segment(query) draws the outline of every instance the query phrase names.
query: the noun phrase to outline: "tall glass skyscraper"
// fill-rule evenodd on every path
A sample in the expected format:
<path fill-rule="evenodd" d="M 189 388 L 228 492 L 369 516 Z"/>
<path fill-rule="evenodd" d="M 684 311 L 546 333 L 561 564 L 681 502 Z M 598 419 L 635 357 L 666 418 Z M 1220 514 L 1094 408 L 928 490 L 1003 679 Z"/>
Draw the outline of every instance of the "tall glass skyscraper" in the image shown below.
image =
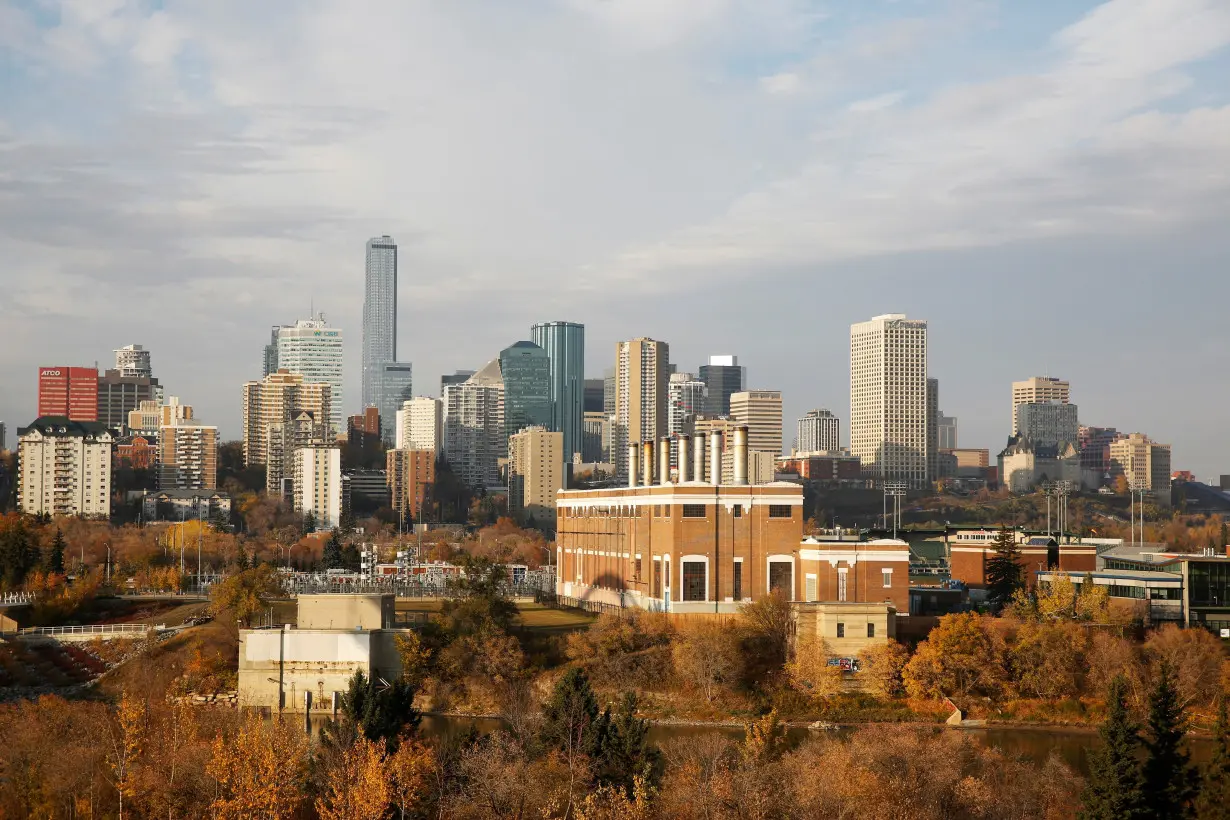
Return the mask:
<path fill-rule="evenodd" d="M 705 413 L 709 417 L 725 416 L 730 414 L 730 396 L 745 389 L 746 379 L 746 369 L 738 364 L 737 356 L 720 355 L 709 357 L 709 363 L 699 367 L 699 379 L 705 383 L 707 395 Z"/>
<path fill-rule="evenodd" d="M 406 401 L 413 398 L 412 365 L 407 362 L 381 362 L 376 367 L 376 376 L 375 405 L 379 410 L 381 426 L 381 436 L 387 447 L 392 448 L 396 442 L 396 415 Z"/>
<path fill-rule="evenodd" d="M 312 384 L 321 383 L 330 384 L 332 397 L 343 396 L 343 333 L 341 329 L 330 327 L 321 312 L 317 318 L 296 321 L 295 326 L 280 328 L 278 338 L 278 368 L 303 375 L 305 383 Z M 333 434 L 346 431 L 343 422 L 343 402 L 339 399 L 332 399 L 330 407 L 330 417 L 328 421 Z"/>
<path fill-rule="evenodd" d="M 574 453 L 582 450 L 585 384 L 584 375 L 584 324 L 564 321 L 553 321 L 532 325 L 532 341 L 546 352 L 550 368 L 550 393 L 551 415 L 549 429 L 563 433 L 563 451 L 565 460 L 571 462 Z"/>
<path fill-rule="evenodd" d="M 549 426 L 551 422 L 550 380 L 550 362 L 546 351 L 538 345 L 528 341 L 520 341 L 501 351 L 499 362 L 504 386 L 504 415 L 506 434 L 510 436 L 529 426 L 539 425 Z"/>
<path fill-rule="evenodd" d="M 362 321 L 362 407 L 377 406 L 380 398 L 378 394 L 380 377 L 378 370 L 384 363 L 397 362 L 397 244 L 387 235 L 368 240 L 366 247 L 365 297 Z"/>

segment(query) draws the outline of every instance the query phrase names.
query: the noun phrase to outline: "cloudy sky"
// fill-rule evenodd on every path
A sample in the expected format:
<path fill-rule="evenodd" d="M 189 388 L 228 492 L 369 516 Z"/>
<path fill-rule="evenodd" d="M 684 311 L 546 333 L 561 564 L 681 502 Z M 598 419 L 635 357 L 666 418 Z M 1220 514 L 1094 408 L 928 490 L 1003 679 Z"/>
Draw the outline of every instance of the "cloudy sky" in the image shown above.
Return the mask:
<path fill-rule="evenodd" d="M 738 353 L 754 387 L 784 390 L 788 420 L 817 405 L 848 417 L 848 324 L 894 311 L 931 321 L 930 369 L 941 381 L 941 409 L 959 417 L 961 445 L 1001 448 L 1009 430 L 1010 381 L 1036 374 L 1070 378 L 1082 422 L 1144 432 L 1174 445 L 1175 465 L 1208 476 L 1230 471 L 1226 410 L 1230 403 L 1230 3 L 1225 0 L 933 0 L 434 0 L 320 0 L 255 3 L 250 0 L 0 0 L 0 416 L 12 429 L 33 419 L 39 365 L 108 364 L 119 345 L 145 344 L 163 384 L 234 438 L 240 434 L 240 383 L 258 375 L 268 328 L 319 309 L 347 333 L 347 412 L 357 409 L 364 240 L 388 232 L 401 244 L 400 357 L 414 362 L 417 392 L 437 394 L 440 373 L 480 366 L 542 319 L 585 322 L 591 376 L 611 364 L 615 340 L 645 335 L 667 340 L 679 369 L 693 369 L 712 353 Z"/>

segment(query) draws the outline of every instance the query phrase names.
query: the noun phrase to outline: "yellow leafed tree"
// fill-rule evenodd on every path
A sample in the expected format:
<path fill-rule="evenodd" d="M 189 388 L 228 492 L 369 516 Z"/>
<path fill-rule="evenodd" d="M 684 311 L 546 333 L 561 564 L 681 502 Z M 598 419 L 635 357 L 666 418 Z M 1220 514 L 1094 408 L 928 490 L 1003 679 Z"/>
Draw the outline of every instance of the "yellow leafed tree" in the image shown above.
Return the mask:
<path fill-rule="evenodd" d="M 427 799 L 430 789 L 431 778 L 435 770 L 436 760 L 433 750 L 423 744 L 408 737 L 402 737 L 396 752 L 388 757 L 387 766 L 391 790 L 391 801 L 400 820 L 418 813 L 414 811 Z"/>
<path fill-rule="evenodd" d="M 379 820 L 385 816 L 393 795 L 386 774 L 386 757 L 382 748 L 361 735 L 356 742 L 344 753 L 341 764 L 329 771 L 323 797 L 316 801 L 316 808 L 321 820 Z"/>
<path fill-rule="evenodd" d="M 306 764 L 306 750 L 304 738 L 292 726 L 279 720 L 264 721 L 254 713 L 242 725 L 234 737 L 229 738 L 219 735 L 215 741 L 207 772 L 217 783 L 216 795 L 210 807 L 210 816 L 216 820 L 251 820 L 255 818 L 273 819 L 293 816 L 300 805 Z"/>
<path fill-rule="evenodd" d="M 842 671 L 840 667 L 828 665 L 830 654 L 828 647 L 822 638 L 808 636 L 799 640 L 794 655 L 785 665 L 785 671 L 792 685 L 799 691 L 816 698 L 827 698 L 839 693 L 842 685 Z"/>

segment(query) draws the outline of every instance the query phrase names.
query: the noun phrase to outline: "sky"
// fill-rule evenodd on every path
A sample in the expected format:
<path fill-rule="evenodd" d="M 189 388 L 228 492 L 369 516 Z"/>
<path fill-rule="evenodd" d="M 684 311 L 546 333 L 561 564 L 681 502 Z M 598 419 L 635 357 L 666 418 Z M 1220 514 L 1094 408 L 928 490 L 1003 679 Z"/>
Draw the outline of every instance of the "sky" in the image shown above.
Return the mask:
<path fill-rule="evenodd" d="M 388 233 L 400 244 L 399 358 L 414 362 L 416 393 L 439 394 L 439 374 L 480 367 L 543 320 L 585 323 L 588 376 L 600 377 L 621 338 L 665 339 L 680 370 L 693 371 L 712 354 L 738 354 L 752 388 L 783 390 L 788 442 L 797 416 L 817 406 L 849 419 L 848 325 L 890 311 L 929 320 L 929 371 L 940 380 L 940 409 L 959 418 L 959 445 L 1001 450 L 1010 430 L 1010 382 L 1041 374 L 1069 379 L 1082 423 L 1143 432 L 1173 446 L 1174 466 L 1207 478 L 1229 472 L 1230 352 L 1230 4 L 1225 0 L 1001 0 L 517 0 L 312 0 L 281 4 L 239 0 L 0 0 L 0 416 L 11 432 L 34 419 L 39 366 L 112 364 L 114 349 L 133 342 L 151 349 L 155 376 L 228 439 L 241 436 L 241 383 L 259 377 L 270 326 L 305 318 L 313 306 L 346 333 L 346 412 L 358 412 L 364 242 Z"/>

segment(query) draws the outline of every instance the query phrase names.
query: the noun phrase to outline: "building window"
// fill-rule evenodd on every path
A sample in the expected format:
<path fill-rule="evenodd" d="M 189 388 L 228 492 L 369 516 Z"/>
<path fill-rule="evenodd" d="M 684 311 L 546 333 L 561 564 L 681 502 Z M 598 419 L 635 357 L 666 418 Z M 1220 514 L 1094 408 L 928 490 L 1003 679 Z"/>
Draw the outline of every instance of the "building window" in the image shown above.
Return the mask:
<path fill-rule="evenodd" d="M 848 575 L 845 570 L 838 570 L 838 596 L 837 600 L 844 603 L 847 599 L 847 579 Z"/>
<path fill-rule="evenodd" d="M 875 624 L 870 622 L 867 625 L 867 638 L 875 638 Z"/>
<path fill-rule="evenodd" d="M 892 569 L 882 569 L 883 588 L 891 588 L 892 584 Z"/>
<path fill-rule="evenodd" d="M 652 597 L 661 598 L 661 573 L 662 565 L 661 561 L 653 561 Z"/>
<path fill-rule="evenodd" d="M 789 505 L 769 505 L 769 518 L 777 518 L 788 519 L 792 517 L 792 507 Z"/>
<path fill-rule="evenodd" d="M 845 638 L 845 624 L 839 621 L 836 625 L 836 638 Z"/>
<path fill-rule="evenodd" d="M 742 600 L 742 567 L 743 565 L 741 561 L 736 561 L 733 566 L 732 577 L 732 598 L 736 601 Z"/>
<path fill-rule="evenodd" d="M 732 507 L 732 517 L 737 518 L 742 518 L 742 505 L 737 504 Z"/>
<path fill-rule="evenodd" d="M 705 504 L 683 504 L 682 515 L 685 518 L 705 518 Z"/>
<path fill-rule="evenodd" d="M 639 556 L 635 560 L 634 574 L 634 578 L 638 583 L 641 579 L 642 567 L 642 560 Z"/>
<path fill-rule="evenodd" d="M 683 561 L 682 566 L 682 601 L 706 601 L 706 564 L 702 561 Z"/>
<path fill-rule="evenodd" d="M 793 597 L 792 563 L 784 561 L 774 561 L 769 564 L 769 587 L 771 592 L 775 591 L 780 593 L 789 599 Z"/>
<path fill-rule="evenodd" d="M 810 574 L 806 576 L 805 588 L 806 586 L 805 599 L 807 601 L 816 601 L 818 596 L 817 585 L 817 577 Z"/>

